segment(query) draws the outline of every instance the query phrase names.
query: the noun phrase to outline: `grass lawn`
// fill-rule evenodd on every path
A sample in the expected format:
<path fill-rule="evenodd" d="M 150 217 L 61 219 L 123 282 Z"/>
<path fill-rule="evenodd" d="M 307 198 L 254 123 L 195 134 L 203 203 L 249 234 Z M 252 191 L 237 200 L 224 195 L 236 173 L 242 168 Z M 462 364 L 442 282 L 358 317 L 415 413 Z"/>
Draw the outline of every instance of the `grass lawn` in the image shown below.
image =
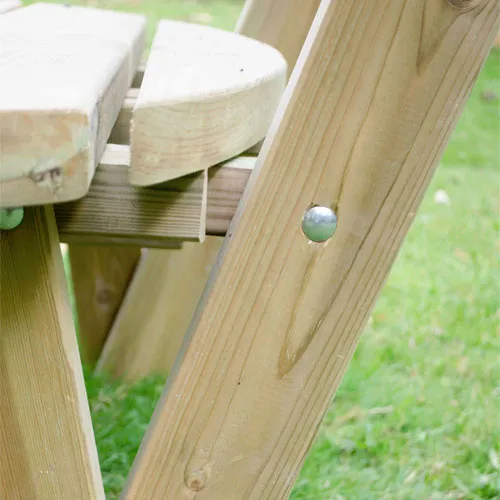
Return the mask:
<path fill-rule="evenodd" d="M 500 499 L 500 269 L 498 263 L 500 248 L 500 124 L 500 50 L 494 49 L 489 57 L 379 301 L 371 317 L 358 349 L 298 479 L 291 498 L 296 500 L 371 499 Z M 96 436 L 108 499 L 117 498 L 163 385 L 162 378 L 148 378 L 135 385 L 117 383 L 87 372 L 86 378 Z M 86 2 L 69 2 L 143 12 L 151 18 L 150 34 L 157 19 L 166 17 L 203 22 L 228 29 L 234 26 L 241 4 L 227 1 L 90 0 Z"/>

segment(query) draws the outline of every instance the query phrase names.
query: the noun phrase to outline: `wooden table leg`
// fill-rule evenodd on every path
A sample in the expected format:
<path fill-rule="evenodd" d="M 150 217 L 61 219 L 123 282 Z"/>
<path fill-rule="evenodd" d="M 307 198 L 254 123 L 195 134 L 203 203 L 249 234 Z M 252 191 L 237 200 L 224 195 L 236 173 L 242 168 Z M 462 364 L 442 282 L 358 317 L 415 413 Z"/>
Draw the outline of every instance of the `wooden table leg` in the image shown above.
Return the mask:
<path fill-rule="evenodd" d="M 109 332 L 135 270 L 141 254 L 141 248 L 133 247 L 78 245 L 74 244 L 69 246 L 69 256 L 79 324 L 81 356 L 84 363 L 94 366 L 98 360 Z"/>
<path fill-rule="evenodd" d="M 52 207 L 25 208 L 24 222 L 14 230 L 1 232 L 0 243 L 0 499 L 104 499 L 104 493 L 88 403 L 66 284 L 55 221 Z"/>
<path fill-rule="evenodd" d="M 352 356 L 364 326 L 418 208 L 451 133 L 499 28 L 500 5 L 497 0 L 328 1 L 322 2 L 262 151 L 225 241 L 221 254 L 193 321 L 182 361 L 171 375 L 138 454 L 123 497 L 128 500 L 173 499 L 275 500 L 288 498 L 301 465 Z M 309 241 L 302 229 L 302 218 L 314 204 L 336 211 L 339 225 L 332 238 L 324 242 Z"/>
<path fill-rule="evenodd" d="M 98 370 L 130 381 L 134 381 L 150 374 L 169 375 L 197 305 L 223 241 L 221 237 L 208 237 L 204 243 L 186 242 L 181 250 L 148 250 L 138 267 L 118 315 L 112 327 L 97 367 Z"/>

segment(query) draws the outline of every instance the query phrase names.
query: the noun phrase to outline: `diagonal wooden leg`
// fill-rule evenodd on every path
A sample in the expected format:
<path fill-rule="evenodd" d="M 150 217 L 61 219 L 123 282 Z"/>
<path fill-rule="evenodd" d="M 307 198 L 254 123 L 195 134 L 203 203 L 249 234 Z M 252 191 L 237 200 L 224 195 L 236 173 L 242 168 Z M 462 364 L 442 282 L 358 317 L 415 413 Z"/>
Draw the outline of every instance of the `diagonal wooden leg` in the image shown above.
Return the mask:
<path fill-rule="evenodd" d="M 353 353 L 360 334 L 416 212 L 430 179 L 498 30 L 500 5 L 496 0 L 470 1 L 423 0 L 362 2 L 324 0 L 321 5 L 259 159 L 188 334 L 190 340 L 158 406 L 137 457 L 123 499 L 138 500 L 169 498 L 224 499 L 278 499 L 287 498 L 309 447 Z M 339 218 L 334 237 L 320 244 L 308 241 L 300 225 L 305 212 L 314 204 L 334 209 Z"/>
<path fill-rule="evenodd" d="M 90 414 L 66 285 L 56 226 L 52 207 L 26 208 L 24 220 L 16 230 L 2 232 L 0 240 L 0 493 L 2 499 L 105 499 Z"/>
<path fill-rule="evenodd" d="M 181 250 L 148 250 L 143 261 L 138 267 L 118 315 L 111 330 L 97 367 L 98 370 L 128 380 L 136 380 L 153 373 L 168 375 L 171 370 L 197 304 L 224 239 L 217 237 L 208 237 L 204 243 L 186 242 Z"/>
<path fill-rule="evenodd" d="M 109 332 L 140 257 L 141 249 L 133 246 L 116 247 L 84 245 L 69 245 L 69 254 L 79 325 L 81 331 L 80 340 L 81 357 L 84 363 L 93 366 L 98 360 Z"/>

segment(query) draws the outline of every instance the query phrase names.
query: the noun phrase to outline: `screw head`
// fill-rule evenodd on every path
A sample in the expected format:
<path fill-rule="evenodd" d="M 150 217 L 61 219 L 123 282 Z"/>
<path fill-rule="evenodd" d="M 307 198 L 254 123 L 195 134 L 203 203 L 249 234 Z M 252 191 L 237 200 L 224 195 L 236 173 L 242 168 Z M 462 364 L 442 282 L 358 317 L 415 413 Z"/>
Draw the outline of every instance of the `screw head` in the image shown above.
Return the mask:
<path fill-rule="evenodd" d="M 302 229 L 306 237 L 313 242 L 324 242 L 333 236 L 337 227 L 337 218 L 334 212 L 331 208 L 322 206 L 313 206 L 305 212 L 302 222 Z"/>
<path fill-rule="evenodd" d="M 0 230 L 10 230 L 15 228 L 20 225 L 22 221 L 24 216 L 24 211 L 22 206 L 17 208 L 6 208 L 0 209 Z"/>

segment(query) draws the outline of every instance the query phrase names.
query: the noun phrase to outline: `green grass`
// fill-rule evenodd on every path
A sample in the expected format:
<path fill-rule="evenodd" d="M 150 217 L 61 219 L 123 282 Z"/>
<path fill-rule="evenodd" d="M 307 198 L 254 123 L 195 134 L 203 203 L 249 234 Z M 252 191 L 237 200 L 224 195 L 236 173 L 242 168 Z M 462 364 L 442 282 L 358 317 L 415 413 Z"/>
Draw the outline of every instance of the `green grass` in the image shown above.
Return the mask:
<path fill-rule="evenodd" d="M 357 351 L 294 488 L 292 498 L 296 500 L 371 499 L 500 499 L 500 335 L 498 329 L 500 317 L 500 271 L 497 257 L 500 251 L 500 228 L 499 101 L 483 99 L 485 90 L 500 96 L 500 51 L 494 50 L 490 55 L 449 144 L 441 164 L 365 331 Z M 123 484 L 163 385 L 162 379 L 148 378 L 134 385 L 116 383 L 86 371 L 86 379 L 101 464 L 108 498 L 116 498 Z M 150 17 L 150 39 L 156 20 L 162 17 L 195 20 L 192 13 L 209 13 L 211 24 L 227 29 L 233 28 L 240 8 L 239 2 L 203 1 L 105 0 L 86 4 L 143 12 Z M 445 190 L 450 204 L 436 204 L 434 197 L 437 190 Z"/>

